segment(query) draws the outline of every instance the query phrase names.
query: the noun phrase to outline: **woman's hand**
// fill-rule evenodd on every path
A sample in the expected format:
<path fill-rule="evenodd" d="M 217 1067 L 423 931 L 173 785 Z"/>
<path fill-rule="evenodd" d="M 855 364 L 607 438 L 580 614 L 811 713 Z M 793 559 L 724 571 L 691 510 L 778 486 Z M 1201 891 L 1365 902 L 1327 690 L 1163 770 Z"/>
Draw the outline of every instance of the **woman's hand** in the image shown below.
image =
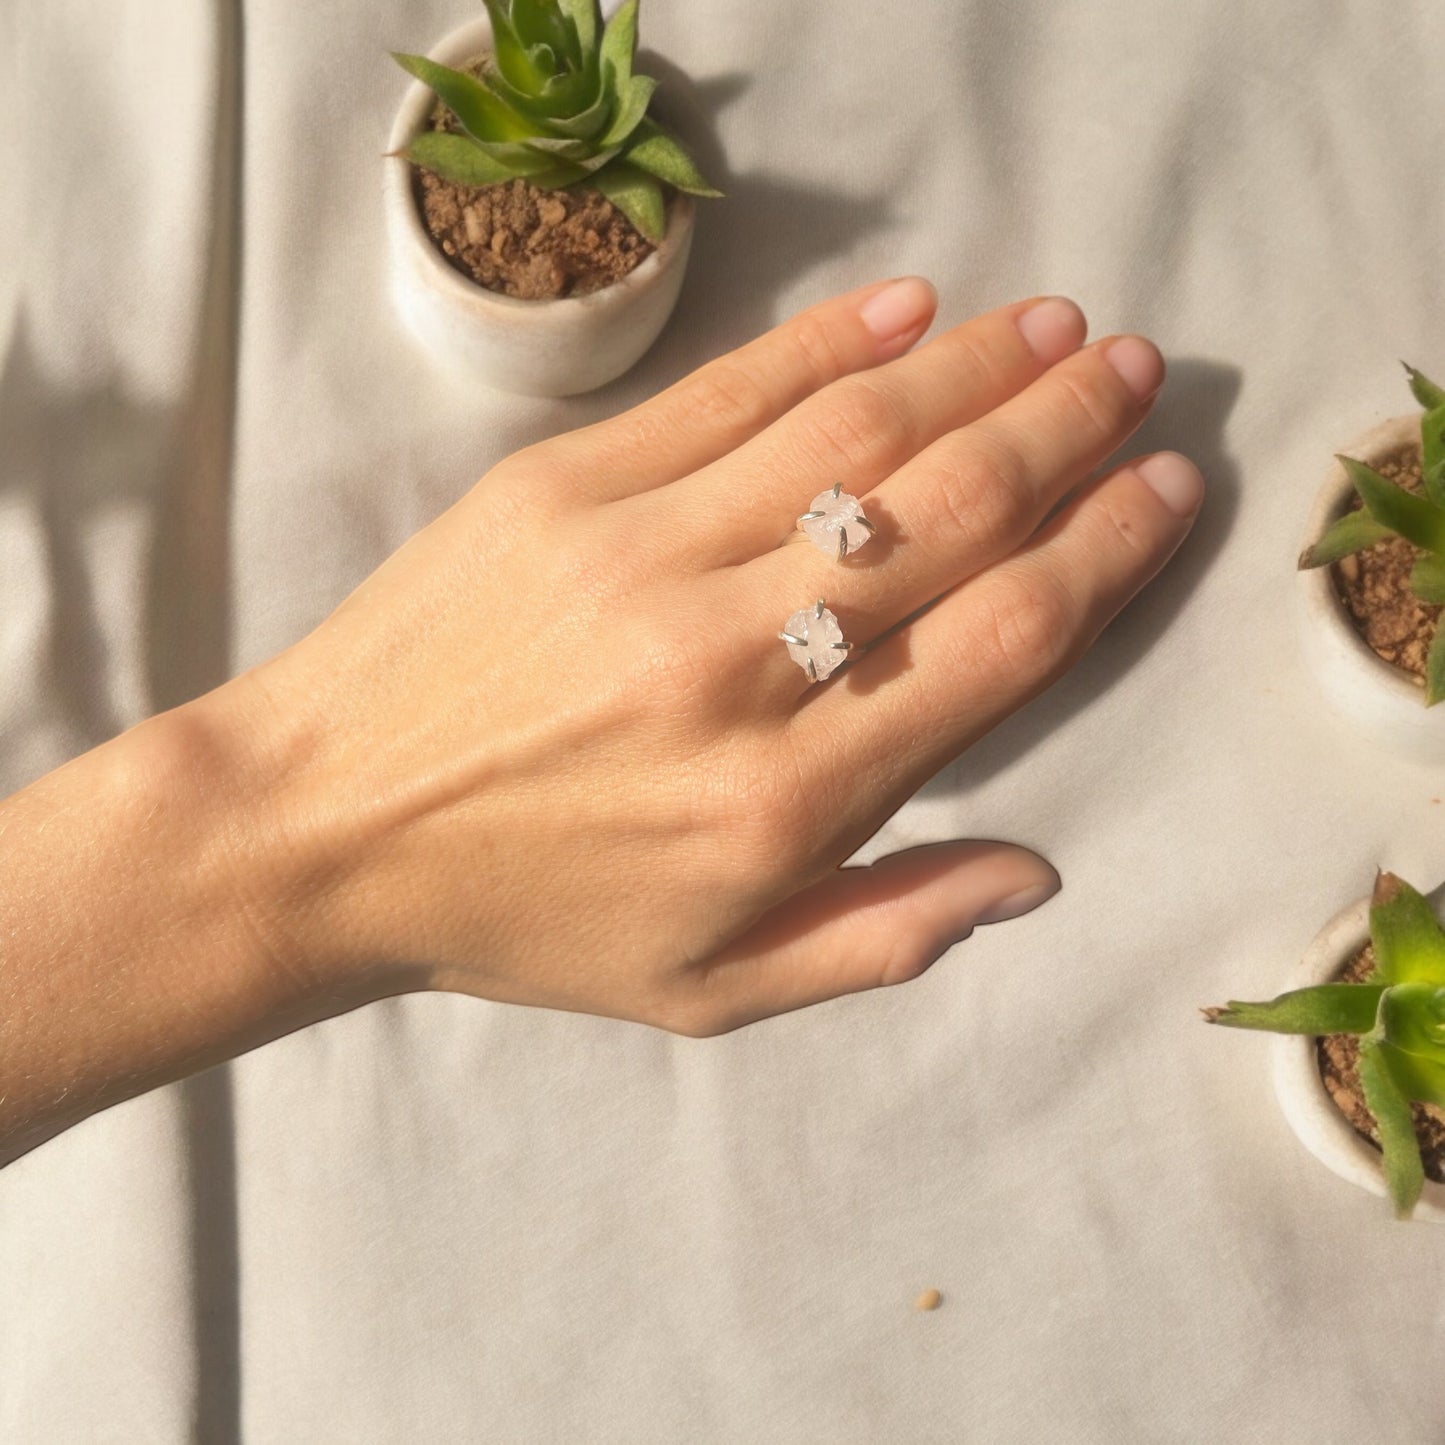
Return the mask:
<path fill-rule="evenodd" d="M 865 869 L 837 869 L 930 775 L 1067 668 L 1183 540 L 1202 494 L 1197 470 L 1174 453 L 1109 473 L 1036 531 L 1049 509 L 1139 426 L 1165 374 L 1158 352 L 1142 338 L 1112 338 L 1084 347 L 1085 319 L 1064 299 L 1007 305 L 907 351 L 931 322 L 935 298 L 926 281 L 907 279 L 826 301 L 625 414 L 518 451 L 383 565 L 314 634 L 217 695 L 248 737 L 264 738 L 265 806 L 290 858 L 286 908 L 272 917 L 273 947 L 325 977 L 422 965 L 429 986 L 501 1000 L 633 1019 L 692 1035 L 713 1034 L 833 996 L 914 977 L 975 924 L 1026 910 L 1058 886 L 1053 870 L 1025 850 L 973 843 L 917 849 Z M 812 498 L 835 483 L 861 498 L 878 536 L 843 564 L 808 545 L 780 546 Z M 856 650 L 833 679 L 812 687 L 777 636 L 786 618 L 823 596 Z"/>
<path fill-rule="evenodd" d="M 101 1108 L 378 997 L 427 987 L 639 1021 L 701 1037 L 838 995 L 913 978 L 975 925 L 1013 916 L 1049 896 L 1059 880 L 1036 854 L 1002 844 L 954 843 L 910 850 L 865 868 L 838 868 L 927 777 L 1060 674 L 1181 543 L 1202 495 L 1196 468 L 1172 452 L 1114 469 L 1044 516 L 1139 426 L 1164 375 L 1158 351 L 1138 337 L 1087 345 L 1078 308 L 1060 299 L 1010 304 L 910 349 L 930 324 L 936 298 L 925 281 L 905 278 L 826 301 L 624 414 L 518 451 L 394 555 L 307 638 L 203 698 L 144 723 L 0 803 L 0 1163 Z M 814 495 L 836 483 L 862 500 L 877 537 L 845 562 L 785 540 Z M 833 678 L 811 686 L 777 635 L 791 614 L 823 597 L 855 649 Z"/>

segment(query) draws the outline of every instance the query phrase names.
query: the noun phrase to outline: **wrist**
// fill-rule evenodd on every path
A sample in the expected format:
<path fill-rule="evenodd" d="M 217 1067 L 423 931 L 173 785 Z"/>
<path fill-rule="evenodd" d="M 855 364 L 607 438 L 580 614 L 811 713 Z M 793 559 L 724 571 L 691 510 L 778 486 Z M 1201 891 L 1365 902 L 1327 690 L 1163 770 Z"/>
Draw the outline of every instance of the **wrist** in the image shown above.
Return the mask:
<path fill-rule="evenodd" d="M 0 987 L 0 1164 L 100 1109 L 220 1063 L 305 1025 L 334 1016 L 401 988 L 361 969 L 345 974 L 322 967 L 288 917 L 307 876 L 266 791 L 270 780 L 223 690 L 149 720 L 56 770 L 0 804 L 0 916 L 6 920 Z"/>
<path fill-rule="evenodd" d="M 205 869 L 197 889 L 268 962 L 276 977 L 293 995 L 328 999 L 335 1014 L 384 997 L 429 986 L 425 970 L 368 953 L 353 915 L 338 904 L 355 872 L 356 810 L 329 754 L 324 723 L 299 696 L 273 689 L 267 669 L 260 667 L 145 725 L 156 730 L 155 749 L 166 756 L 166 770 L 176 775 L 176 791 L 205 801 L 197 848 Z"/>

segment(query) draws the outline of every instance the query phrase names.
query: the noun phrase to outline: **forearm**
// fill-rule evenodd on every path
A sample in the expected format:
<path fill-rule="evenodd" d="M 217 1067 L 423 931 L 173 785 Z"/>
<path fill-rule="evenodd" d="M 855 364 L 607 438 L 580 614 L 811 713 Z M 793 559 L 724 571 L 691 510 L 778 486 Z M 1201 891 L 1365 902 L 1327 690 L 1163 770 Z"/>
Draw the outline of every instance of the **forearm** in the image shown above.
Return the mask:
<path fill-rule="evenodd" d="M 62 767 L 0 805 L 0 1165 L 102 1108 L 209 1067 L 309 1023 L 347 1011 L 388 990 L 324 967 L 289 945 L 282 917 L 288 873 L 284 837 L 269 835 L 257 794 L 273 782 L 234 745 L 235 729 L 212 697 L 156 717 Z"/>

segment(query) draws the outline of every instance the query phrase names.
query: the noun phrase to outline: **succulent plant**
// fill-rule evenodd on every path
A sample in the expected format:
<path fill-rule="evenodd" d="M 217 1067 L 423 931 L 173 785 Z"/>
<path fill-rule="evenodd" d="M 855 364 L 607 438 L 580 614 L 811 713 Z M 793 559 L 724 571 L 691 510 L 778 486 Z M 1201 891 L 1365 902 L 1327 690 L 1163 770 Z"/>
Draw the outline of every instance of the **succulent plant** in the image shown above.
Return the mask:
<path fill-rule="evenodd" d="M 1422 1189 L 1424 1173 L 1410 1107 L 1411 1100 L 1445 1107 L 1445 932 L 1426 898 L 1400 878 L 1382 870 L 1377 876 L 1368 920 L 1375 965 L 1369 976 L 1359 983 L 1329 983 L 1288 992 L 1269 1002 L 1236 1002 L 1203 1011 L 1207 1021 L 1227 1026 L 1291 1034 L 1351 1034 L 1359 1036 L 1359 1071 L 1365 1104 L 1378 1129 L 1386 1181 L 1398 1218 L 1409 1218 Z"/>
<path fill-rule="evenodd" d="M 1392 536 L 1403 537 L 1424 551 L 1411 570 L 1410 587 L 1417 598 L 1428 604 L 1445 604 L 1445 390 L 1405 363 L 1411 391 L 1424 410 L 1421 421 L 1423 495 L 1408 490 L 1362 462 L 1338 454 L 1364 506 L 1343 514 L 1298 559 L 1301 570 L 1326 565 Z M 1437 628 L 1426 659 L 1426 705 L 1430 707 L 1445 697 L 1445 625 Z"/>
<path fill-rule="evenodd" d="M 456 120 L 459 131 L 423 131 L 408 148 L 406 158 L 456 183 L 480 187 L 520 177 L 544 190 L 589 185 L 604 194 L 651 243 L 661 241 L 665 225 L 663 184 L 700 196 L 717 196 L 680 143 L 647 113 L 658 82 L 633 72 L 639 0 L 626 0 L 604 25 L 598 0 L 486 0 L 494 47 L 476 76 L 416 55 L 393 53 L 401 67 L 432 88 Z"/>

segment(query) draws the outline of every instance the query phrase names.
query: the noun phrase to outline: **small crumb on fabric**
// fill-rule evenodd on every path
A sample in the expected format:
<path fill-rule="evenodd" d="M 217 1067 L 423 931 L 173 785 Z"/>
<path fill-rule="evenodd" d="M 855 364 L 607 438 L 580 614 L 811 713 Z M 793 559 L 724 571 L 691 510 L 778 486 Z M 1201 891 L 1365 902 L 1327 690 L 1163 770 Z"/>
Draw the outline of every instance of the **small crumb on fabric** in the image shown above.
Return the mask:
<path fill-rule="evenodd" d="M 915 1308 L 921 1311 L 932 1311 L 937 1309 L 942 1301 L 941 1293 L 936 1289 L 931 1288 L 922 1292 L 915 1301 Z"/>

